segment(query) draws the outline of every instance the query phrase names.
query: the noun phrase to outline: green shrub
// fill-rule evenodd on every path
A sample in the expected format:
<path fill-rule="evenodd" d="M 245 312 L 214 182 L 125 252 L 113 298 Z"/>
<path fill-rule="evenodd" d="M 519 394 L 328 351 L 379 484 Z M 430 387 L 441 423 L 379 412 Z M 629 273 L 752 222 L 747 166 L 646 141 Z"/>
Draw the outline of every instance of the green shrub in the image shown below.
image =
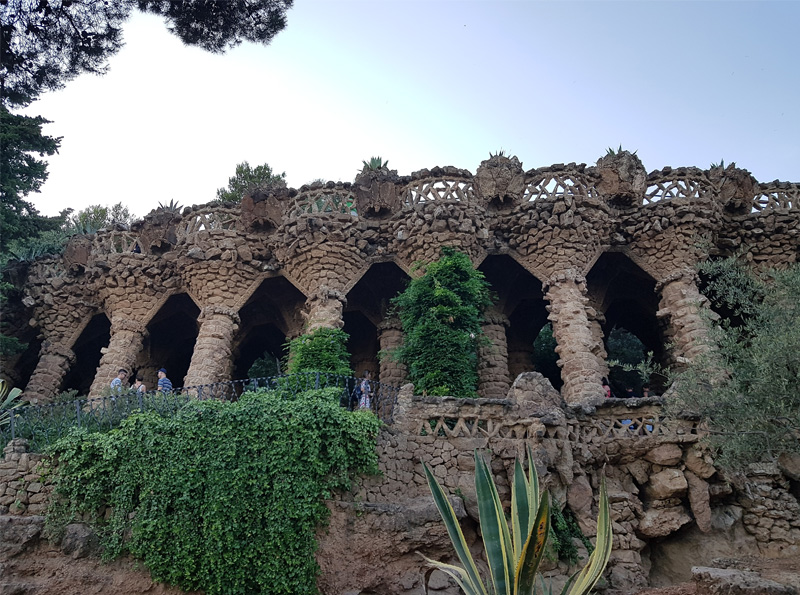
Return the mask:
<path fill-rule="evenodd" d="M 287 366 L 288 373 L 293 374 L 305 372 L 323 372 L 346 376 L 352 376 L 353 372 L 349 365 L 350 355 L 347 349 L 347 341 L 349 337 L 344 331 L 338 329 L 320 328 L 308 334 L 303 335 L 289 342 L 288 341 L 289 359 Z"/>
<path fill-rule="evenodd" d="M 489 286 L 481 272 L 474 269 L 468 256 L 450 247 L 445 247 L 439 260 L 428 265 L 424 275 L 411 281 L 405 291 L 392 300 L 398 310 L 404 333 L 404 344 L 394 355 L 408 367 L 410 380 L 414 383 L 416 390 L 433 395 L 450 395 L 462 397 L 476 397 L 478 348 L 485 341 L 481 327 L 483 310 L 492 304 Z"/>
<path fill-rule="evenodd" d="M 106 560 L 128 551 L 142 560 L 156 580 L 174 584 L 185 590 L 201 590 L 210 595 L 231 595 L 251 593 L 296 594 L 316 593 L 315 532 L 328 513 L 323 501 L 335 489 L 349 489 L 352 472 L 377 472 L 375 441 L 380 422 L 373 414 L 364 411 L 348 412 L 338 406 L 339 389 L 309 391 L 290 401 L 272 392 L 247 393 L 237 402 L 193 401 L 171 419 L 149 413 L 135 415 L 124 421 L 119 429 L 105 434 L 76 431 L 53 447 L 58 493 L 66 499 L 49 511 L 49 519 L 62 525 L 78 515 L 89 513 L 101 536 Z M 106 506 L 114 512 L 107 521 L 101 515 Z"/>

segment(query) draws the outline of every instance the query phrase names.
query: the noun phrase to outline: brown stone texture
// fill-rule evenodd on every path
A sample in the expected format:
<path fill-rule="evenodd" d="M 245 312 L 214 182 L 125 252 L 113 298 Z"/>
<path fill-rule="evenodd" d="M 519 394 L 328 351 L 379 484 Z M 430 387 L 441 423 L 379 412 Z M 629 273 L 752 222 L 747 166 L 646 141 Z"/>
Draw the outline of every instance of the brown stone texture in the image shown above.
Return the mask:
<path fill-rule="evenodd" d="M 797 210 L 800 188 L 789 182 L 759 183 L 743 168 L 664 168 L 647 173 L 636 155 L 621 150 L 603 157 L 593 166 L 571 163 L 525 170 L 515 156 L 494 155 L 480 164 L 475 174 L 453 166 L 426 168 L 403 177 L 388 168 L 362 171 L 355 183 L 319 182 L 296 189 L 276 187 L 255 191 L 239 205 L 187 207 L 180 213 L 160 208 L 129 228 L 121 226 L 73 239 L 62 257 L 41 258 L 19 273 L 22 295 L 10 326 L 26 341 L 33 337 L 42 347 L 37 369 L 34 354 L 14 357 L 4 365 L 27 384 L 27 398 L 45 400 L 57 395 L 66 377 L 90 378 L 94 396 L 112 379 L 116 367 L 133 367 L 149 374 L 170 359 L 170 369 L 200 381 L 239 373 L 254 356 L 240 351 L 264 347 L 246 336 L 252 325 L 277 328 L 270 345 L 315 328 L 361 325 L 356 367 L 376 367 L 381 341 L 398 343 L 377 331 L 400 284 L 363 290 L 348 304 L 349 293 L 378 265 L 393 263 L 403 272 L 438 258 L 444 245 L 462 250 L 490 277 L 493 267 L 507 267 L 493 276 L 499 288 L 497 312 L 487 313 L 485 331 L 492 344 L 481 350 L 481 395 L 499 398 L 518 374 L 532 371 L 531 344 L 540 321 L 533 304 L 547 304 L 558 343 L 564 397 L 569 403 L 587 402 L 600 393 L 599 379 L 608 373 L 604 336 L 619 320 L 614 300 L 633 299 L 647 318 L 639 330 L 653 329 L 650 341 L 660 364 L 679 365 L 703 350 L 702 312 L 706 307 L 693 276 L 696 264 L 709 256 L 739 253 L 756 268 L 796 263 L 800 245 Z M 193 319 L 210 307 L 231 311 L 227 322 L 214 315 L 214 322 L 183 320 L 169 303 L 178 301 Z M 91 343 L 89 320 L 104 318 L 111 323 L 110 337 L 103 346 Z M 166 329 L 177 324 L 187 349 L 170 354 L 164 348 Z M 294 293 L 283 289 L 272 297 L 264 282 L 284 278 Z M 506 273 L 528 278 L 527 284 L 501 286 Z M 516 301 L 519 287 L 529 293 Z M 242 318 L 246 306 L 256 314 Z M 503 259 L 519 265 L 513 272 Z M 630 290 L 614 293 L 619 284 Z M 637 275 L 646 281 L 629 283 Z"/>
<path fill-rule="evenodd" d="M 429 494 L 422 464 L 427 464 L 449 495 L 465 534 L 478 559 L 482 557 L 474 483 L 474 451 L 491 452 L 491 462 L 501 499 L 508 507 L 514 459 L 532 451 L 543 489 L 548 489 L 555 502 L 568 505 L 587 537 L 595 537 L 599 484 L 605 474 L 613 520 L 614 550 L 606 575 L 609 593 L 633 593 L 649 584 L 648 569 L 657 564 L 661 578 L 668 564 L 676 564 L 676 577 L 689 577 L 688 563 L 710 563 L 713 552 L 746 552 L 767 557 L 795 558 L 800 547 L 800 506 L 788 480 L 775 465 L 756 465 L 732 482 L 695 465 L 706 479 L 689 470 L 684 461 L 706 457 L 698 447 L 703 432 L 694 420 L 662 420 L 660 399 L 638 400 L 598 399 L 595 405 L 561 405 L 559 395 L 542 376 L 532 371 L 516 380 L 506 399 L 463 399 L 414 396 L 413 385 L 404 385 L 394 406 L 393 421 L 385 426 L 376 441 L 381 475 L 360 478 L 351 492 L 336 495 L 328 504 L 331 511 L 330 524 L 318 533 L 321 593 L 420 593 L 421 560 L 417 551 L 439 560 L 452 560 L 452 549 Z M 9 443 L 0 466 L 0 508 L 0 518 L 32 518 L 43 511 L 52 488 L 38 466 L 43 456 L 28 453 L 24 439 Z M 83 528 L 75 527 L 71 552 L 91 552 L 92 541 Z M 548 563 L 546 574 L 559 584 L 574 570 L 556 562 Z M 436 592 L 457 594 L 457 589 L 438 576 Z M 700 550 L 691 557 L 681 555 L 680 542 Z M 695 534 L 696 530 L 708 540 L 707 553 Z M 0 547 L 15 547 L 4 538 L 0 534 Z M 25 533 L 23 525 L 14 531 Z"/>
<path fill-rule="evenodd" d="M 508 325 L 508 318 L 497 312 L 490 312 L 485 313 L 485 321 L 482 329 L 487 342 L 479 347 L 479 363 L 478 367 L 479 379 L 478 391 L 479 395 L 485 398 L 504 398 L 507 394 L 510 387 L 508 363 L 508 355 L 506 335 L 506 329 Z"/>
<path fill-rule="evenodd" d="M 189 370 L 183 384 L 185 386 L 196 386 L 230 379 L 233 364 L 231 346 L 240 321 L 237 313 L 232 309 L 216 306 L 208 306 L 202 310 L 198 320 L 200 327 Z"/>
<path fill-rule="evenodd" d="M 590 324 L 587 311 L 588 305 L 585 284 L 582 278 L 570 278 L 566 276 L 560 276 L 552 280 L 547 291 L 549 318 L 553 325 L 553 331 L 556 341 L 563 381 L 562 394 L 568 403 L 576 403 L 603 395 L 601 381 L 605 368 L 603 361 L 598 358 L 594 349 L 597 339 Z"/>
<path fill-rule="evenodd" d="M 112 321 L 110 342 L 106 351 L 102 357 L 89 394 L 92 397 L 101 396 L 105 388 L 109 387 L 112 379 L 116 377 L 120 368 L 125 368 L 130 374 L 139 352 L 141 351 L 146 330 L 145 325 L 125 318 L 117 317 Z"/>

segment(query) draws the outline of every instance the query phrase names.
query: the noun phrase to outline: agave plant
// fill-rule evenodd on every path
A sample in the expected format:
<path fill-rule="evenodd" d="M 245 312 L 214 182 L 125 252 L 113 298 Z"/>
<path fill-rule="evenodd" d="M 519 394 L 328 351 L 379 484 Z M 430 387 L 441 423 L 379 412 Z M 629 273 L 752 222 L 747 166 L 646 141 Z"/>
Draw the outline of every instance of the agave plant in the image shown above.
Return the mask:
<path fill-rule="evenodd" d="M 450 575 L 457 583 L 466 595 L 532 595 L 536 593 L 536 576 L 550 530 L 550 501 L 547 491 L 540 498 L 538 477 L 534 467 L 532 453 L 528 447 L 528 471 L 526 475 L 519 460 L 515 461 L 510 517 L 511 525 L 510 529 L 489 467 L 481 455 L 475 451 L 475 482 L 481 529 L 490 575 L 490 588 L 483 582 L 465 540 L 456 516 L 443 490 L 426 464 L 425 471 L 428 483 L 462 567 L 435 561 L 423 556 L 431 567 L 425 575 L 425 592 L 428 593 L 427 580 L 433 570 L 438 569 Z M 610 556 L 612 539 L 609 503 L 603 478 L 601 485 L 596 546 L 585 567 L 570 578 L 562 591 L 562 595 L 583 595 L 591 590 L 600 578 Z"/>
<path fill-rule="evenodd" d="M 0 379 L 0 427 L 9 424 L 11 419 L 12 411 L 23 404 L 18 399 L 23 391 L 18 388 L 12 388 L 10 384 L 4 379 Z"/>
<path fill-rule="evenodd" d="M 178 202 L 171 198 L 170 202 L 165 204 L 160 202 L 159 203 L 157 210 L 161 210 L 174 213 L 178 213 L 182 207 Z"/>
<path fill-rule="evenodd" d="M 368 161 L 362 161 L 364 169 L 371 171 L 375 171 L 383 169 L 388 167 L 388 160 L 384 161 L 379 157 L 373 157 Z"/>

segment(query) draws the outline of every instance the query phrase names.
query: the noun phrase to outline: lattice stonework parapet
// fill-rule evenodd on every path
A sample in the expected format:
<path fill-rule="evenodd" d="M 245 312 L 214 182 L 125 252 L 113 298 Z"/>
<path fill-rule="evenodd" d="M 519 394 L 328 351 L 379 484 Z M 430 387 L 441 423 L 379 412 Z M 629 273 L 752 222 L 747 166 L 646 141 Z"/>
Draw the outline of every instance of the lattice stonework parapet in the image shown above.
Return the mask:
<path fill-rule="evenodd" d="M 307 214 L 322 214 L 335 213 L 355 216 L 357 212 L 356 197 L 351 188 L 337 187 L 330 188 L 324 187 L 322 188 L 313 188 L 299 192 L 286 206 L 288 217 L 294 218 Z"/>
<path fill-rule="evenodd" d="M 771 183 L 764 183 L 760 184 L 754 197 L 752 211 L 757 212 L 768 210 L 783 209 L 787 210 L 794 209 L 800 209 L 800 184 L 795 184 L 787 182 L 780 182 L 776 181 Z"/>
<path fill-rule="evenodd" d="M 191 213 L 182 219 L 177 229 L 177 234 L 178 240 L 183 240 L 190 243 L 193 236 L 202 231 L 227 230 L 235 230 L 239 221 L 240 211 L 236 208 L 212 207 L 196 211 Z"/>
<path fill-rule="evenodd" d="M 557 170 L 544 170 L 540 169 L 531 171 L 526 174 L 525 188 L 523 192 L 522 203 L 564 199 L 571 199 L 583 197 L 600 197 L 599 193 L 592 182 L 578 172 Z"/>
<path fill-rule="evenodd" d="M 472 178 L 448 177 L 427 177 L 414 180 L 401 189 L 401 203 L 407 205 L 416 205 L 421 203 L 447 201 L 468 202 L 475 202 Z"/>
<path fill-rule="evenodd" d="M 707 196 L 713 191 L 711 182 L 703 171 L 696 168 L 682 168 L 674 170 L 670 168 L 665 168 L 660 171 L 651 172 L 648 177 L 644 198 L 644 205 L 664 200 L 682 199 L 699 199 Z"/>
<path fill-rule="evenodd" d="M 131 231 L 123 230 L 110 230 L 97 233 L 92 244 L 92 254 L 96 257 L 111 254 L 119 254 L 142 253 L 147 247 L 142 245 L 139 239 L 139 234 Z"/>

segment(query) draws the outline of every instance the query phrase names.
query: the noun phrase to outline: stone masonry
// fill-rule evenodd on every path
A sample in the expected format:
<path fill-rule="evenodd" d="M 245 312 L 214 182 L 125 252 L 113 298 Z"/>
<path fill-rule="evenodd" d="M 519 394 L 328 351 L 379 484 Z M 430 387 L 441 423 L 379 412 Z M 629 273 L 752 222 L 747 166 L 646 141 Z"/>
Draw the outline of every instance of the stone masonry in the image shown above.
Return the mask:
<path fill-rule="evenodd" d="M 33 401 L 46 402 L 68 387 L 100 396 L 121 366 L 142 374 L 149 388 L 155 385 L 155 370 L 166 366 L 175 387 L 246 377 L 249 366 L 265 352 L 280 359 L 285 341 L 319 327 L 343 328 L 349 335 L 355 368 L 376 370 L 376 380 L 402 384 L 402 369 L 386 355 L 403 340 L 391 318 L 390 300 L 416 272 L 413 264 L 438 259 L 443 245 L 462 250 L 491 281 L 498 300 L 483 328 L 491 343 L 481 349 L 480 392 L 483 397 L 502 397 L 519 373 L 533 371 L 532 340 L 548 320 L 553 324 L 565 402 L 580 405 L 601 394 L 600 379 L 607 374 L 605 334 L 633 310 L 654 336 L 647 348 L 664 354 L 660 363 L 670 365 L 691 359 L 702 347 L 702 300 L 693 271 L 697 263 L 709 257 L 737 253 L 756 267 L 781 266 L 796 262 L 800 248 L 799 185 L 782 182 L 758 183 L 743 169 L 664 168 L 647 174 L 637 156 L 624 151 L 600 159 L 595 166 L 560 164 L 524 171 L 517 157 L 494 156 L 480 164 L 475 173 L 449 166 L 422 170 L 405 177 L 386 169 L 362 172 L 353 183 L 318 182 L 304 187 L 257 190 L 235 207 L 187 206 L 181 213 L 159 209 L 127 229 L 119 227 L 72 239 L 63 256 L 38 259 L 23 274 L 21 303 L 14 308 L 21 322 L 15 325 L 30 351 L 4 363 L 2 372 Z M 629 279 L 612 276 L 620 262 L 644 281 L 628 286 Z"/>

